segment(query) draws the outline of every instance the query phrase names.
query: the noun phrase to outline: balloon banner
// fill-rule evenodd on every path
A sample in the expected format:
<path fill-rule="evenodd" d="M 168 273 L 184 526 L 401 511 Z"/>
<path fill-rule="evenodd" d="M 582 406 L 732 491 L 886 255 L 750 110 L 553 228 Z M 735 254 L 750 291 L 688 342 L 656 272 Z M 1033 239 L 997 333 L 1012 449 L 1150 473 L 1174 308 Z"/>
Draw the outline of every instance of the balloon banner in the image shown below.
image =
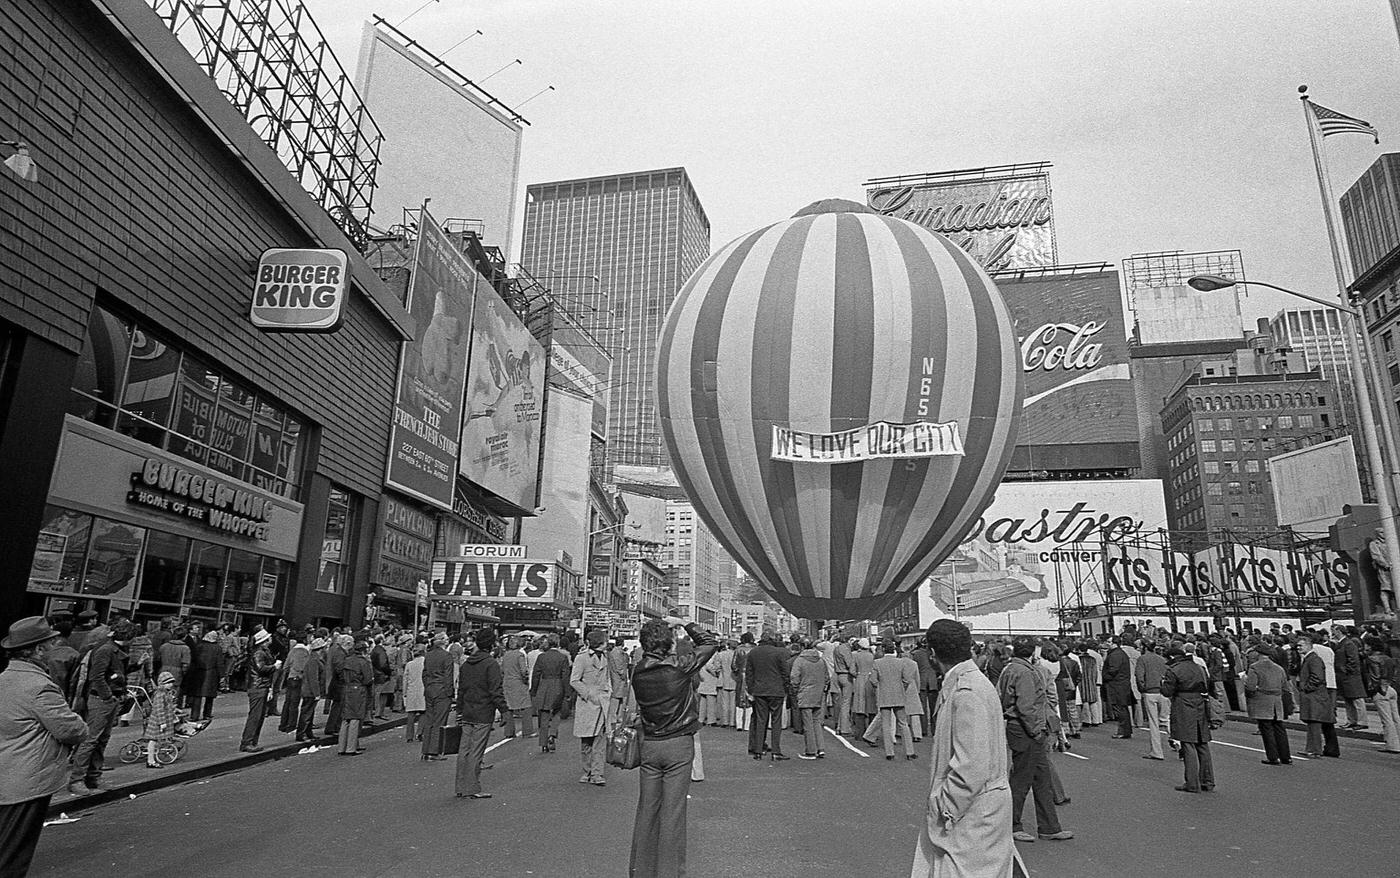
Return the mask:
<path fill-rule="evenodd" d="M 743 236 L 715 252 L 682 287 L 666 319 L 658 348 L 656 382 L 661 426 L 678 481 L 721 544 L 785 609 L 802 618 L 871 618 L 920 583 L 962 541 L 992 498 L 1014 449 L 1023 396 L 1020 351 L 1008 311 L 992 280 L 981 267 L 947 239 L 905 220 L 877 215 L 852 202 L 822 202 L 793 217 Z M 869 428 L 916 424 L 955 425 L 964 453 L 894 458 L 868 452 L 889 446 L 889 433 L 878 432 L 872 449 Z M 865 435 L 865 457 L 835 457 L 836 435 Z M 840 466 L 811 466 L 813 446 L 827 463 Z"/>
<path fill-rule="evenodd" d="M 835 433 L 808 433 L 774 425 L 771 459 L 793 462 L 841 463 L 882 458 L 912 458 L 964 454 L 957 423 L 941 424 L 922 422 L 903 424 L 880 422 L 866 427 Z"/>

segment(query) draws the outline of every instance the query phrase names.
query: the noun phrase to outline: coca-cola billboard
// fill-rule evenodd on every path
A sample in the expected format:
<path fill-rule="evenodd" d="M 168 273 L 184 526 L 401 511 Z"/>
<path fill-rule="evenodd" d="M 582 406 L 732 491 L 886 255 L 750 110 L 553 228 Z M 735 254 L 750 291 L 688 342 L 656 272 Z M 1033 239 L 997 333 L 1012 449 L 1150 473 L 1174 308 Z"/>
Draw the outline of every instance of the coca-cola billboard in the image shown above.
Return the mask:
<path fill-rule="evenodd" d="M 1131 469 L 1138 466 L 1136 407 L 1131 383 L 1123 308 L 1117 272 L 1104 264 L 1001 273 L 994 276 L 1012 315 L 1020 343 L 1025 382 L 1024 414 L 1014 469 Z"/>
<path fill-rule="evenodd" d="M 1049 266 L 1057 262 L 1048 162 L 972 169 L 915 176 L 884 178 L 867 181 L 867 204 L 881 214 L 897 216 L 947 236 L 990 271 Z"/>

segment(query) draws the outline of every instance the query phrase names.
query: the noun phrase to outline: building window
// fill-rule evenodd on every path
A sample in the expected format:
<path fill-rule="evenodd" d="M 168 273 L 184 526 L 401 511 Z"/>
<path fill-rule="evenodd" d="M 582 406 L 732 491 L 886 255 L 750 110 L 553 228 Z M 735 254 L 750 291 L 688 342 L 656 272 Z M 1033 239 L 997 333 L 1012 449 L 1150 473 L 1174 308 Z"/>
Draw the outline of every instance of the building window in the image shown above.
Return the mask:
<path fill-rule="evenodd" d="M 138 321 L 131 321 L 98 306 L 92 312 L 70 399 L 70 413 L 290 499 L 297 499 L 307 438 L 304 423 L 278 403 L 214 368 Z"/>
<path fill-rule="evenodd" d="M 1301 428 L 1310 428 L 1314 426 L 1314 420 L 1312 414 L 1305 414 L 1297 416 L 1297 425 Z"/>
<path fill-rule="evenodd" d="M 1294 422 L 1293 416 L 1287 415 L 1280 415 L 1277 420 L 1277 424 L 1280 429 L 1291 429 L 1294 425 L 1293 420 Z"/>
<path fill-rule="evenodd" d="M 1218 429 L 1222 431 L 1229 431 L 1233 429 L 1233 423 L 1231 418 L 1221 418 L 1218 423 Z"/>
<path fill-rule="evenodd" d="M 1201 432 L 1210 432 L 1214 430 L 1214 424 L 1212 419 L 1208 418 L 1205 418 L 1200 421 L 1200 426 L 1199 428 Z"/>
<path fill-rule="evenodd" d="M 1245 472 L 1250 473 L 1258 473 L 1260 470 L 1260 462 L 1256 459 L 1249 459 L 1245 461 Z"/>
<path fill-rule="evenodd" d="M 1217 450 L 1217 444 L 1215 440 L 1202 440 L 1200 443 L 1202 453 L 1215 453 Z"/>
<path fill-rule="evenodd" d="M 1207 497 L 1218 497 L 1222 495 L 1223 489 L 1222 483 L 1212 482 L 1207 485 Z"/>
<path fill-rule="evenodd" d="M 350 555 L 347 541 L 352 530 L 350 518 L 350 494 L 344 489 L 333 486 L 329 494 L 326 523 L 322 543 L 320 568 L 317 585 L 317 591 L 340 594 L 346 591 L 345 575 Z"/>
<path fill-rule="evenodd" d="M 1215 461 L 1205 461 L 1202 465 L 1204 472 L 1209 475 L 1214 475 L 1219 474 L 1219 464 Z"/>
<path fill-rule="evenodd" d="M 1223 452 L 1234 452 L 1236 449 L 1236 444 L 1234 439 L 1225 439 L 1220 441 L 1220 450 Z"/>

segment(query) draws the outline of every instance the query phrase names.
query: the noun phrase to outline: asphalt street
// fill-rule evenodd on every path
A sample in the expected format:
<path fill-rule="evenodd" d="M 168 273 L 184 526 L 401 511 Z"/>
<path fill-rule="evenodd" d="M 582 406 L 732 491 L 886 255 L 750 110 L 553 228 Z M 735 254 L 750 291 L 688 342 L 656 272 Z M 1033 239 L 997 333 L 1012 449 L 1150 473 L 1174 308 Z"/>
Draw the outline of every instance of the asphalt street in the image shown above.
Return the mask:
<path fill-rule="evenodd" d="M 337 757 L 331 749 L 288 758 L 92 809 L 75 822 L 46 827 L 31 875 L 87 876 L 108 874 L 362 876 L 625 876 L 637 792 L 636 774 L 609 768 L 606 788 L 580 785 L 576 740 L 561 736 L 557 753 L 541 755 L 533 738 L 496 742 L 484 780 L 494 799 L 474 801 L 452 797 L 453 762 L 424 763 L 395 730 L 366 740 L 368 751 L 357 758 Z M 1146 733 L 1127 741 L 1111 740 L 1111 725 L 1086 730 L 1072 753 L 1053 756 L 1073 804 L 1061 808 L 1062 823 L 1077 834 L 1073 841 L 1022 845 L 1023 858 L 1035 876 L 1300 876 L 1335 867 L 1357 875 L 1397 875 L 1397 849 L 1384 828 L 1400 809 L 1400 758 L 1377 753 L 1372 742 L 1343 741 L 1342 759 L 1299 760 L 1291 767 L 1267 767 L 1247 726 L 1232 724 L 1213 747 L 1219 788 L 1210 794 L 1189 795 L 1171 789 L 1182 780 L 1179 761 L 1145 761 Z M 907 874 L 928 784 L 927 745 L 916 762 L 886 761 L 881 751 L 844 745 L 826 734 L 826 760 L 757 763 L 746 754 L 743 733 L 710 728 L 701 732 L 707 781 L 691 788 L 689 872 L 698 876 L 898 876 Z M 787 753 L 800 753 L 801 743 L 784 734 Z"/>

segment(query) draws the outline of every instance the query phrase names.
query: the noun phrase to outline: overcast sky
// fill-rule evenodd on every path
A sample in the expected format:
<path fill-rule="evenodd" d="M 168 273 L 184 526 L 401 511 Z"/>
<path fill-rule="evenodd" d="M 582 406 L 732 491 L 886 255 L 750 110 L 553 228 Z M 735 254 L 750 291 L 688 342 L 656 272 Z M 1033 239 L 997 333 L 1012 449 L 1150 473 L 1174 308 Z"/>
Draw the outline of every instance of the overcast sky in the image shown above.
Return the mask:
<path fill-rule="evenodd" d="M 712 223 L 712 249 L 823 197 L 864 199 L 861 183 L 870 177 L 1019 162 L 1049 160 L 1061 262 L 1119 261 L 1145 251 L 1240 248 L 1250 276 L 1315 294 L 1333 295 L 1335 287 L 1297 86 L 1305 82 L 1318 103 L 1370 121 L 1381 130 L 1381 146 L 1358 134 L 1328 138 L 1327 149 L 1338 196 L 1382 151 L 1400 149 L 1400 44 L 1387 0 L 1203 0 L 906 0 L 902 2 L 560 2 L 556 0 L 438 0 L 403 24 L 403 30 L 440 53 L 478 28 L 485 33 L 445 55 L 467 77 L 481 79 L 516 58 L 523 60 L 485 84 L 507 104 L 519 103 L 549 84 L 557 89 L 525 104 L 522 184 L 679 165 L 687 168 Z M 362 23 L 374 12 L 397 24 L 423 5 L 423 0 L 306 0 L 345 67 L 353 71 Z M 1257 293 L 1245 301 L 1246 312 L 1266 313 L 1281 300 Z"/>

